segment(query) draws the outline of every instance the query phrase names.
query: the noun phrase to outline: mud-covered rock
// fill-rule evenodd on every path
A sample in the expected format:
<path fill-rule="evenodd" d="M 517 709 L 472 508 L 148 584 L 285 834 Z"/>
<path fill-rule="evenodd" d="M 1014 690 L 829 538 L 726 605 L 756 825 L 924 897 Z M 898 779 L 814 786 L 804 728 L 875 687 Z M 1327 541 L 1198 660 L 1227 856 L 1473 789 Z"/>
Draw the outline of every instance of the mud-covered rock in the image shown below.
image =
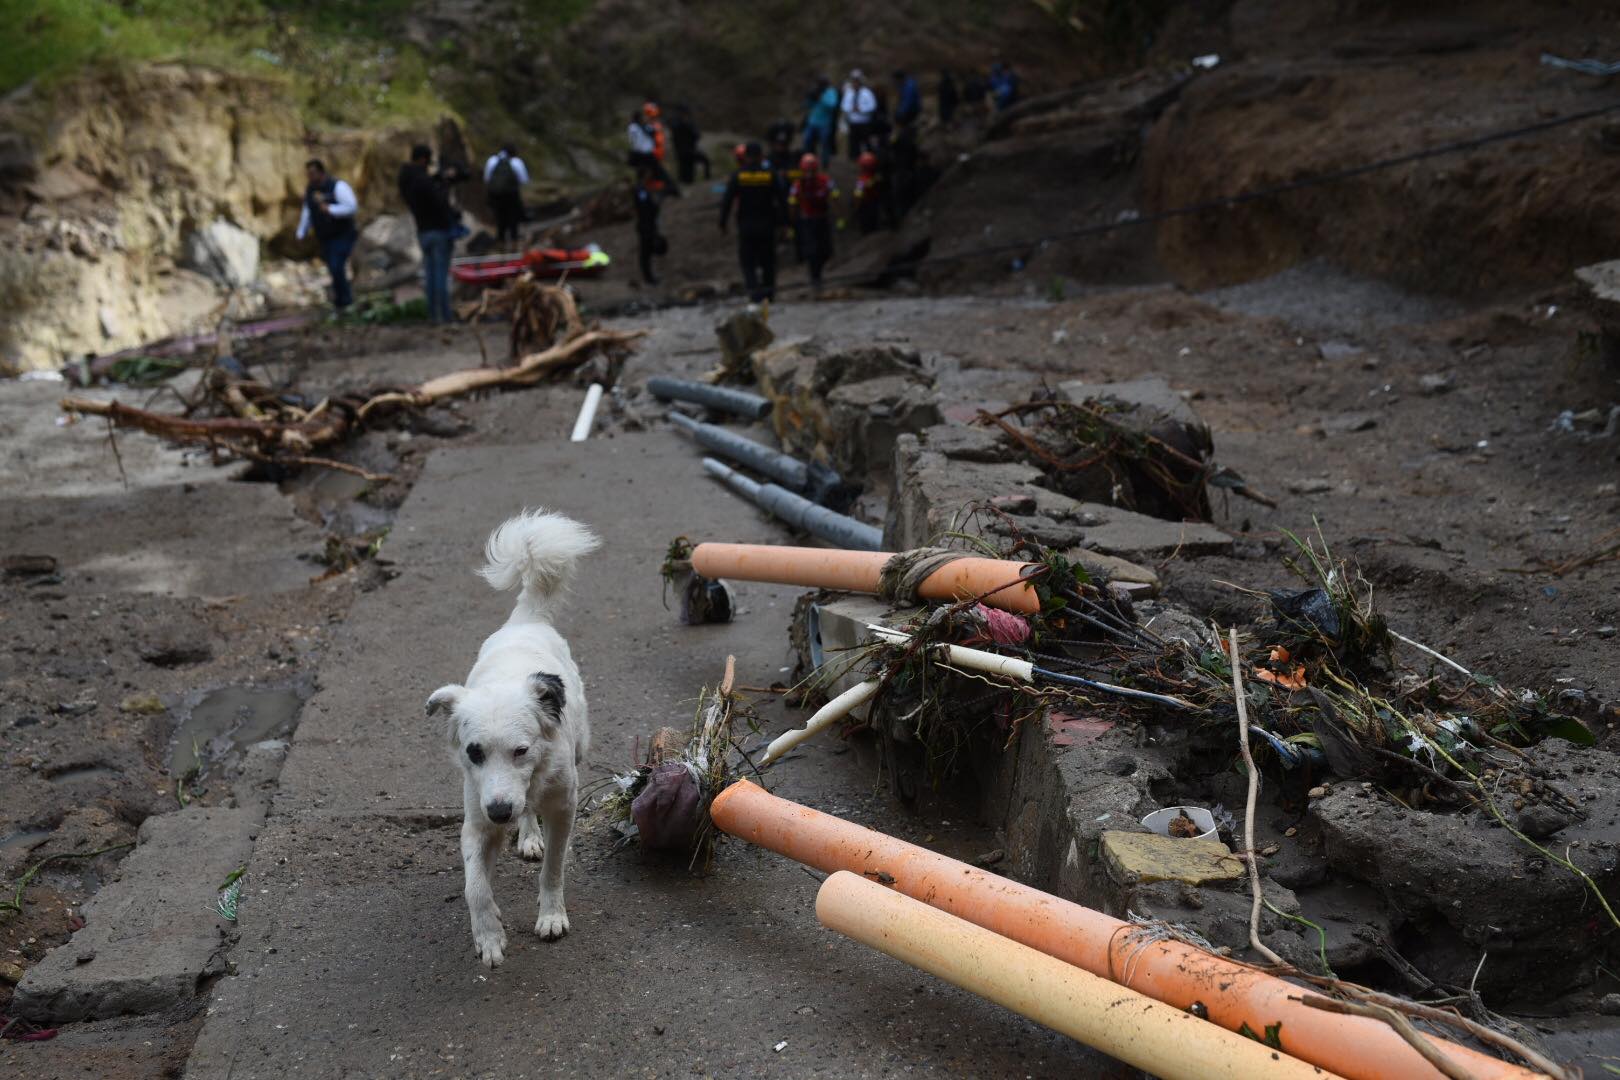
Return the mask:
<path fill-rule="evenodd" d="M 1524 995 L 1561 991 L 1590 980 L 1597 959 L 1596 940 L 1604 924 L 1593 917 L 1586 883 L 1504 829 L 1485 813 L 1444 814 L 1409 810 L 1390 801 L 1371 785 L 1343 784 L 1311 803 L 1311 816 L 1322 832 L 1325 853 L 1336 874 L 1347 875 L 1373 886 L 1400 920 L 1422 929 L 1407 947 L 1407 958 L 1437 982 L 1467 985 L 1482 949 L 1492 955 L 1478 981 L 1481 992 Z M 1620 759 L 1609 753 L 1548 740 L 1530 752 L 1530 769 L 1542 779 L 1527 781 L 1526 808 L 1536 799 L 1556 808 L 1562 788 L 1581 791 L 1583 820 L 1570 820 L 1556 831 L 1555 847 L 1611 896 L 1620 884 Z"/>
<path fill-rule="evenodd" d="M 771 422 L 783 446 L 791 452 L 831 466 L 847 478 L 885 486 L 895 441 L 901 434 L 918 432 L 941 421 L 930 380 L 917 353 L 889 346 L 876 346 L 829 352 L 812 341 L 800 339 L 754 354 L 754 369 L 760 392 L 774 403 Z"/>

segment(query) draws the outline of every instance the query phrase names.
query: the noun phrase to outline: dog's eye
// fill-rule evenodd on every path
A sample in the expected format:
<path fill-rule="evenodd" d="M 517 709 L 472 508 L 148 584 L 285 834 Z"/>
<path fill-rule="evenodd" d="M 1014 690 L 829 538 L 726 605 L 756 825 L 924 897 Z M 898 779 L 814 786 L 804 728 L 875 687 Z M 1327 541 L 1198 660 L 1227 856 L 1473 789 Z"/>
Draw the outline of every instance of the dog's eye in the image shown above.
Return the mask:
<path fill-rule="evenodd" d="M 467 746 L 466 751 L 467 757 L 473 765 L 480 765 L 484 762 L 485 756 L 484 751 L 480 744 L 472 743 Z"/>
<path fill-rule="evenodd" d="M 514 749 L 513 754 L 514 758 L 522 758 L 528 753 L 528 747 L 524 746 Z"/>

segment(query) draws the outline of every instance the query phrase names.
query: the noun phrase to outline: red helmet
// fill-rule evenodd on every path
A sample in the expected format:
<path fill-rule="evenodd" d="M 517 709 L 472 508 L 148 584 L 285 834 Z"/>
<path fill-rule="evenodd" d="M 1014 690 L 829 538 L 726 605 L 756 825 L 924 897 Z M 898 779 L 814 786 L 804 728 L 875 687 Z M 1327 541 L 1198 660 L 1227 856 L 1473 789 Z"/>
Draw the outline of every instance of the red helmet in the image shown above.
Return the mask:
<path fill-rule="evenodd" d="M 799 167 L 802 172 L 807 173 L 814 173 L 819 167 L 819 162 L 815 154 L 811 153 L 804 153 L 799 162 Z"/>
<path fill-rule="evenodd" d="M 747 155 L 747 146 L 743 143 L 738 143 L 733 149 L 733 156 L 738 163 L 744 162 Z"/>
<path fill-rule="evenodd" d="M 648 101 L 642 106 L 643 115 L 650 119 L 656 118 L 660 116 L 660 111 L 659 106 L 654 102 Z"/>
<path fill-rule="evenodd" d="M 860 168 L 868 170 L 877 168 L 878 163 L 878 159 L 874 152 L 869 151 L 865 151 L 858 156 L 857 163 Z"/>

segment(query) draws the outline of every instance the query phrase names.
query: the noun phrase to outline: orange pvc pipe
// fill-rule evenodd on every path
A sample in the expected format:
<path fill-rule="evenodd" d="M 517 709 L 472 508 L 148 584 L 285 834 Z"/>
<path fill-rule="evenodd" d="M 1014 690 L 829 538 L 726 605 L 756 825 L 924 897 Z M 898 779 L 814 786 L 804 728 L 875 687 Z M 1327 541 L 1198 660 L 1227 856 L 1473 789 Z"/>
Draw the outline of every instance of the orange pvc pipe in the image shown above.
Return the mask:
<path fill-rule="evenodd" d="M 1175 940 L 1145 940 L 1132 924 L 863 827 L 780 798 L 747 781 L 737 781 L 718 796 L 710 809 L 712 820 L 721 830 L 827 873 L 849 869 L 960 918 L 1182 1010 L 1201 1003 L 1211 1021 L 1234 1032 L 1245 1024 L 1256 1033 L 1278 1023 L 1284 1052 L 1352 1080 L 1387 1080 L 1407 1077 L 1434 1080 L 1442 1075 L 1388 1026 L 1377 1020 L 1326 1013 L 1292 1000 L 1306 991 L 1284 980 Z M 1430 1042 L 1478 1080 L 1526 1080 L 1544 1075 L 1430 1035 Z"/>
<path fill-rule="evenodd" d="M 815 909 L 820 922 L 829 928 L 1165 1080 L 1339 1080 L 1320 1068 L 1280 1053 L 1262 1043 L 1205 1022 L 1188 1013 L 1063 962 L 849 872 L 832 873 L 819 888 Z"/>
<path fill-rule="evenodd" d="M 766 545 L 717 543 L 698 543 L 692 554 L 693 570 L 704 578 L 758 581 L 877 594 L 882 568 L 894 553 Z M 1033 584 L 1019 582 L 1032 564 L 967 556 L 942 567 L 922 582 L 918 593 L 926 599 L 955 601 L 979 596 L 1001 588 L 983 602 L 995 607 L 1025 614 L 1037 614 L 1041 606 Z"/>

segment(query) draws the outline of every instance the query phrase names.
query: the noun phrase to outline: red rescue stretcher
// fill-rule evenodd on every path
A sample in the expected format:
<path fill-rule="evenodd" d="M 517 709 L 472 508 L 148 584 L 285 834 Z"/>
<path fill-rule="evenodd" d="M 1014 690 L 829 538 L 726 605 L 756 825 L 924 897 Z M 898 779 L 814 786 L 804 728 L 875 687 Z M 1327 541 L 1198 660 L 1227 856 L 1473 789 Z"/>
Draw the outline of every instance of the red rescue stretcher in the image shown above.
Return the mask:
<path fill-rule="evenodd" d="M 459 282 L 481 285 L 507 280 L 528 271 L 541 278 L 561 277 L 565 274 L 575 277 L 600 275 L 611 263 L 609 256 L 596 245 L 592 244 L 584 248 L 574 249 L 551 248 L 533 249 L 523 253 L 459 258 L 452 262 L 451 274 Z"/>

